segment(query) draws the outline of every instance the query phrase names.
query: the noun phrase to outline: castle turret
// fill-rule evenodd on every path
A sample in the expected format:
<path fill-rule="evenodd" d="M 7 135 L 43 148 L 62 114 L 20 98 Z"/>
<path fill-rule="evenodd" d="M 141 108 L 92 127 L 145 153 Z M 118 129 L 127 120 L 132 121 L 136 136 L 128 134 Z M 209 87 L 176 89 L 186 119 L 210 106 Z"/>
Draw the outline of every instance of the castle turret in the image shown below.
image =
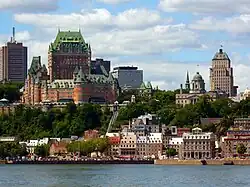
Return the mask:
<path fill-rule="evenodd" d="M 76 104 L 80 104 L 84 102 L 84 83 L 86 83 L 86 80 L 84 75 L 82 71 L 82 70 L 81 66 L 77 74 L 75 74 L 74 81 L 74 82 L 73 99 L 75 103 Z"/>

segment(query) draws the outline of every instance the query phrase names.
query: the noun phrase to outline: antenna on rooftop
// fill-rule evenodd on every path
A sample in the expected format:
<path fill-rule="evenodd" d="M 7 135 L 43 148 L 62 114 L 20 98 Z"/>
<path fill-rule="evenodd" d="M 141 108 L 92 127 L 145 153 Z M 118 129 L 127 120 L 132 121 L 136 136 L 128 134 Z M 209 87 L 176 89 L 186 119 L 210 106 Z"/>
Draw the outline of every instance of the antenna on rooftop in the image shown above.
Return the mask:
<path fill-rule="evenodd" d="M 16 40 L 15 38 L 16 36 L 16 31 L 14 26 L 13 29 L 13 33 L 12 38 L 13 36 L 13 42 L 17 41 Z"/>

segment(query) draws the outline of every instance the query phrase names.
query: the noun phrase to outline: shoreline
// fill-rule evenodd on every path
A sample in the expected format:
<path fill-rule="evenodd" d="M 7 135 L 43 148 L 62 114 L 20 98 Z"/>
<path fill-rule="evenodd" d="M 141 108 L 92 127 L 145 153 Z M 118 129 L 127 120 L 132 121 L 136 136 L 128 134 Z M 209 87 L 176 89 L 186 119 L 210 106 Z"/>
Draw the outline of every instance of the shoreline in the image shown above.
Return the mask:
<path fill-rule="evenodd" d="M 130 164 L 154 164 L 154 160 L 81 160 L 77 161 L 71 160 L 58 160 L 44 161 L 40 161 L 36 160 L 34 161 L 5 161 L 5 163 L 0 162 L 2 163 L 1 164 L 13 165 L 20 164 L 30 164 L 34 165 L 47 164 L 51 165 L 58 164 L 94 164 Z"/>
<path fill-rule="evenodd" d="M 154 163 L 156 165 L 246 165 L 250 166 L 250 159 L 230 159 L 212 160 L 181 160 L 168 159 L 164 160 L 155 160 Z"/>

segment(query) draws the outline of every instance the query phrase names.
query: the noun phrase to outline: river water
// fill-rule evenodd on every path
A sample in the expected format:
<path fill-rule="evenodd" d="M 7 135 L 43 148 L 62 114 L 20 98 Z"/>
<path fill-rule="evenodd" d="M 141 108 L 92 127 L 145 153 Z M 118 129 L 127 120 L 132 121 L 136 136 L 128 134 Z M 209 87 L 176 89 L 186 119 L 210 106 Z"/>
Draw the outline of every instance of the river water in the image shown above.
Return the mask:
<path fill-rule="evenodd" d="M 17 187 L 21 186 L 30 187 L 221 187 L 250 187 L 250 166 L 170 166 L 148 165 L 0 165 L 0 187 Z"/>

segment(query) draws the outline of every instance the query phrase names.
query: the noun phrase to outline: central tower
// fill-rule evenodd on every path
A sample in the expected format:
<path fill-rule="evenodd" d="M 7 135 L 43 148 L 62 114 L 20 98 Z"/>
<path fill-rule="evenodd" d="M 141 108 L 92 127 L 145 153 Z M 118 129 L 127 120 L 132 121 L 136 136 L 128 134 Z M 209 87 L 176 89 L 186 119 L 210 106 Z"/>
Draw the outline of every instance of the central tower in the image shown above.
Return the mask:
<path fill-rule="evenodd" d="M 226 52 L 223 51 L 223 49 L 219 49 L 219 50 L 214 56 L 212 60 L 212 66 L 210 69 L 210 83 L 211 91 L 219 90 L 223 91 L 228 94 L 229 97 L 236 96 L 237 94 L 237 86 L 234 86 L 233 73 L 233 69 L 231 66 L 231 61 Z"/>
<path fill-rule="evenodd" d="M 55 40 L 54 42 L 50 44 L 48 54 L 48 65 L 50 81 L 52 81 L 56 79 L 71 79 L 73 78 L 73 74 L 76 67 L 81 67 L 82 70 L 84 74 L 88 74 L 90 73 L 91 51 L 90 45 L 86 43 L 85 42 L 80 31 L 76 32 L 66 31 L 61 31 L 59 30 Z"/>

